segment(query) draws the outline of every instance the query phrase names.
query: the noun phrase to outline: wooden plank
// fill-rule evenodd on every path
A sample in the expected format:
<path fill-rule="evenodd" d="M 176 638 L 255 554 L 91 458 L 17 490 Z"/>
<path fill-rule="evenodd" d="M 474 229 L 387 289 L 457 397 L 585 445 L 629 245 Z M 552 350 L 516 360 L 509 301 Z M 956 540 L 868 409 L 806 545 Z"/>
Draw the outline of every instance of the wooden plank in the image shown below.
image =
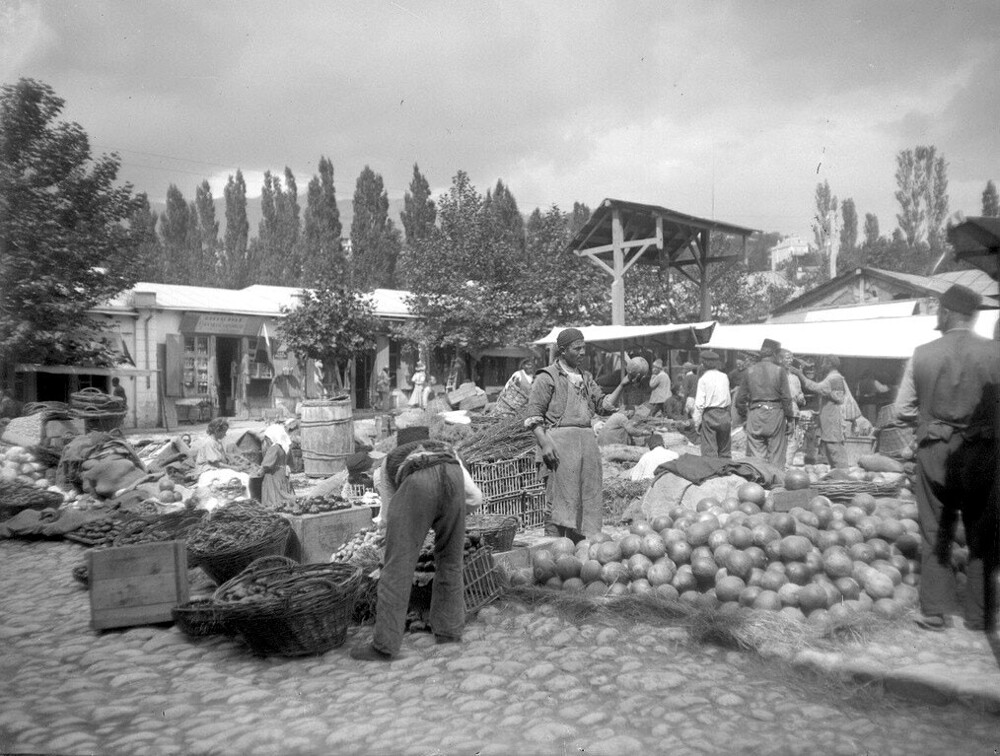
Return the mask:
<path fill-rule="evenodd" d="M 91 551 L 87 556 L 90 580 L 91 626 L 95 629 L 104 629 L 170 621 L 172 608 L 188 600 L 186 545 L 182 540 Z"/>

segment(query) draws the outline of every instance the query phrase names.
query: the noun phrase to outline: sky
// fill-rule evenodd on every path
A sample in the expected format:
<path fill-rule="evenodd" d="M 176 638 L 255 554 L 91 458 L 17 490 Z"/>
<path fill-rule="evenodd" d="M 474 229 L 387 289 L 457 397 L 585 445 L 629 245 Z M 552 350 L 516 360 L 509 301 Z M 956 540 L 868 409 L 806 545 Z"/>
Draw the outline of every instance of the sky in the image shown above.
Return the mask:
<path fill-rule="evenodd" d="M 333 160 L 338 200 L 350 202 L 357 177 L 366 164 L 382 176 L 391 200 L 403 197 L 417 162 L 436 195 L 447 190 L 456 171 L 464 170 L 481 192 L 503 179 L 525 214 L 555 204 L 567 211 L 576 200 L 594 207 L 605 197 L 656 204 L 697 216 L 811 239 L 816 185 L 827 180 L 838 199 L 853 198 L 860 217 L 875 212 L 886 235 L 896 227 L 896 153 L 930 144 L 948 161 L 950 210 L 978 216 L 986 182 L 1000 180 L 1000 5 L 998 0 L 814 2 L 608 2 L 367 0 L 363 2 L 137 2 L 0 0 L 0 82 L 27 77 L 45 81 L 66 101 L 64 118 L 82 124 L 96 153 L 117 151 L 123 163 L 120 178 L 160 202 L 173 182 L 189 201 L 204 178 L 219 198 L 228 175 L 242 169 L 251 195 L 259 195 L 264 170 L 292 169 L 301 201 L 322 154 Z"/>

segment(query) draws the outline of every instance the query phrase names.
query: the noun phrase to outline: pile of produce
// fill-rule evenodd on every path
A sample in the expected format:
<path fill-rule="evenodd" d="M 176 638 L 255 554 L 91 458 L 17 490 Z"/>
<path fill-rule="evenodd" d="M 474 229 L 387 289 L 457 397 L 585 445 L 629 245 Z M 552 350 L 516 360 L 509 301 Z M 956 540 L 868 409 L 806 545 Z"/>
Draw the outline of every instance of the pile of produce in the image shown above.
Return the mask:
<path fill-rule="evenodd" d="M 286 522 L 280 515 L 264 510 L 245 500 L 239 500 L 214 511 L 211 516 L 187 532 L 188 551 L 197 556 L 235 551 L 268 538 L 274 534 L 276 526 Z"/>
<path fill-rule="evenodd" d="M 757 484 L 745 483 L 738 490 L 738 496 L 721 501 L 707 497 L 693 510 L 679 506 L 650 522 L 634 522 L 629 531 L 613 537 L 603 534 L 575 545 L 568 539 L 560 539 L 533 554 L 533 568 L 519 570 L 511 577 L 514 585 L 537 584 L 565 592 L 605 596 L 653 594 L 708 610 L 725 604 L 778 612 L 814 623 L 837 622 L 861 612 L 874 611 L 879 617 L 894 618 L 916 603 L 920 543 L 916 504 L 907 490 L 900 499 L 877 498 L 862 492 L 845 505 L 817 495 L 804 507 L 796 507 L 785 513 L 769 511 L 767 493 Z"/>
<path fill-rule="evenodd" d="M 382 528 L 364 528 L 344 544 L 332 556 L 330 561 L 348 563 L 369 569 L 379 564 L 385 543 L 385 533 Z"/>
<path fill-rule="evenodd" d="M 125 523 L 124 519 L 108 517 L 89 521 L 74 531 L 64 534 L 64 538 L 80 543 L 86 546 L 100 548 L 109 547 L 113 545 L 116 539 L 121 533 Z"/>
<path fill-rule="evenodd" d="M 293 502 L 284 503 L 272 511 L 296 515 L 315 514 L 352 509 L 353 507 L 369 506 L 367 502 L 353 502 L 337 494 L 326 494 L 328 495 L 297 499 Z"/>
<path fill-rule="evenodd" d="M 185 539 L 188 532 L 201 523 L 205 512 L 181 512 L 148 518 L 137 518 L 127 521 L 114 541 L 114 546 L 122 546 Z"/>
<path fill-rule="evenodd" d="M 456 450 L 467 465 L 479 462 L 501 459 L 514 459 L 535 448 L 536 442 L 532 431 L 524 426 L 524 414 L 522 414 L 510 417 L 488 416 L 475 416 L 472 421 L 472 433 L 456 445 Z"/>
<path fill-rule="evenodd" d="M 426 584 L 432 580 L 435 572 L 433 535 L 429 535 L 420 552 L 415 570 L 415 584 Z M 481 536 L 477 533 L 466 533 L 463 548 L 463 560 L 467 560 L 476 554 L 482 545 Z"/>
<path fill-rule="evenodd" d="M 12 446 L 4 452 L 0 458 L 0 484 L 7 484 L 4 490 L 13 493 L 15 487 L 9 484 L 18 484 L 17 488 L 24 487 L 33 487 L 39 490 L 59 494 L 64 502 L 73 498 L 55 484 L 56 469 L 48 464 L 49 459 L 28 447 Z M 0 501 L 4 500 L 2 493 L 0 493 Z"/>

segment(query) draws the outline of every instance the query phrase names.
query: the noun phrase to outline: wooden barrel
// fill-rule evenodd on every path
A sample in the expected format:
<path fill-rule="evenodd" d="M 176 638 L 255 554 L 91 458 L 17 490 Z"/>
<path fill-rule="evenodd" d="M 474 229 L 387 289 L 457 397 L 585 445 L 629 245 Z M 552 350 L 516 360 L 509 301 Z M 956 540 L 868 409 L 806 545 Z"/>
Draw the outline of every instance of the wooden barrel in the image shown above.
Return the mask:
<path fill-rule="evenodd" d="M 346 460 L 354 451 L 354 433 L 350 398 L 330 400 L 308 400 L 300 403 L 300 443 L 304 472 L 309 477 L 327 477 L 346 469 Z"/>

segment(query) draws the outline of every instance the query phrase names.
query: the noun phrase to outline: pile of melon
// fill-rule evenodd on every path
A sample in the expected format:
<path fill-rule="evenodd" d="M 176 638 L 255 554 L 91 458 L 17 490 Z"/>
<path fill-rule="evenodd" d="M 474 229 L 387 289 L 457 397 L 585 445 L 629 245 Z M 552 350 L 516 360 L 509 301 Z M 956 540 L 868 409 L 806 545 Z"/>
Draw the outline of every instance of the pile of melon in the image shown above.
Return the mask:
<path fill-rule="evenodd" d="M 917 507 L 908 491 L 900 492 L 906 498 L 878 499 L 862 492 L 844 504 L 817 495 L 808 504 L 785 513 L 766 511 L 771 508 L 764 488 L 750 482 L 739 487 L 736 497 L 720 501 L 710 497 L 699 502 L 695 510 L 679 506 L 649 522 L 634 522 L 627 532 L 600 535 L 577 544 L 561 538 L 532 553 L 532 566 L 514 572 L 511 583 L 539 585 L 570 593 L 582 593 L 600 597 L 652 593 L 705 608 L 743 607 L 780 611 L 795 617 L 820 622 L 847 617 L 858 611 L 873 611 L 886 618 L 896 618 L 916 602 L 921 540 L 918 533 Z"/>

